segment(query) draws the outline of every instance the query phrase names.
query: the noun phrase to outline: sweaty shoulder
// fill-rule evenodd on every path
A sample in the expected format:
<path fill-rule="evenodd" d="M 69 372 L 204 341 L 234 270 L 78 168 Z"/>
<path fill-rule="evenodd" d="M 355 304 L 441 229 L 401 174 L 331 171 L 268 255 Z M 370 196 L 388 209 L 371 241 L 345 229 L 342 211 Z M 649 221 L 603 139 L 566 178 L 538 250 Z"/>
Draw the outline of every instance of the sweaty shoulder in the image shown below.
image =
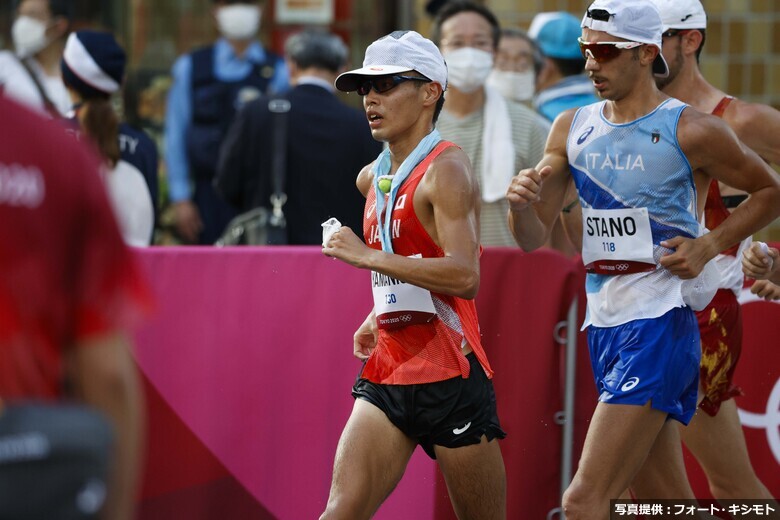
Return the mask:
<path fill-rule="evenodd" d="M 363 195 L 364 197 L 367 196 L 368 192 L 372 185 L 374 176 L 372 168 L 373 165 L 373 161 L 363 167 L 357 176 L 356 185 L 358 189 Z"/>
<path fill-rule="evenodd" d="M 423 185 L 435 188 L 435 190 L 446 189 L 450 189 L 468 191 L 472 191 L 477 185 L 470 161 L 467 154 L 458 146 L 451 146 L 440 153 L 431 163 L 423 179 Z"/>
<path fill-rule="evenodd" d="M 731 133 L 728 124 L 718 117 L 700 111 L 688 105 L 683 111 L 679 119 L 678 128 L 678 139 L 685 152 L 685 144 L 693 145 L 691 144 L 701 143 L 705 140 L 711 137 L 716 137 L 724 133 Z"/>
<path fill-rule="evenodd" d="M 559 131 L 563 130 L 567 132 L 570 128 L 578 108 L 572 108 L 566 110 L 562 112 L 553 120 L 552 125 L 551 131 Z"/>
<path fill-rule="evenodd" d="M 688 105 L 683 111 L 679 120 L 677 135 L 679 145 L 694 170 L 710 162 L 717 152 L 730 148 L 736 140 L 734 132 L 725 121 L 718 117 L 701 112 Z"/>
<path fill-rule="evenodd" d="M 573 108 L 562 112 L 553 120 L 547 141 L 546 152 L 549 153 L 554 150 L 560 150 L 565 155 L 566 146 L 569 132 L 571 128 L 577 109 Z"/>
<path fill-rule="evenodd" d="M 780 163 L 780 112 L 772 107 L 767 105 L 746 102 L 735 98 L 724 113 L 723 118 L 735 132 L 740 140 L 766 160 L 773 163 Z"/>

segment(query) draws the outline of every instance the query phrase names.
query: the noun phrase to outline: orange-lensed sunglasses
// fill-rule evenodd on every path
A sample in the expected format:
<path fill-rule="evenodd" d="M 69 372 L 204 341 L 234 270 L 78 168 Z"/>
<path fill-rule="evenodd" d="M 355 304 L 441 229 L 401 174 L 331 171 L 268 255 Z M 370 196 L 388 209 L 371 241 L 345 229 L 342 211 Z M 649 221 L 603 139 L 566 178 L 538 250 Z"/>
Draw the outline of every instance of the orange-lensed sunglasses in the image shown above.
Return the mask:
<path fill-rule="evenodd" d="M 588 59 L 592 59 L 599 63 L 604 63 L 612 60 L 616 58 L 620 55 L 621 51 L 638 47 L 644 44 L 637 42 L 587 42 L 582 40 L 582 38 L 578 38 L 579 45 L 583 58 Z"/>

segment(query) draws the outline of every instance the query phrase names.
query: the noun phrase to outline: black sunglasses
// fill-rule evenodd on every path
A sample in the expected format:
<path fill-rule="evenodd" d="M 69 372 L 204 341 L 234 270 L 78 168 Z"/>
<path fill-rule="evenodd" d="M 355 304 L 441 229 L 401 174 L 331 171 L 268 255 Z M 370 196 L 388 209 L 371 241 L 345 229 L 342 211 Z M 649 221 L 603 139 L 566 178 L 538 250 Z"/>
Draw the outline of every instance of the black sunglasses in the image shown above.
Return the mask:
<path fill-rule="evenodd" d="M 398 85 L 409 80 L 426 82 L 430 82 L 430 79 L 423 77 L 417 77 L 398 75 L 385 75 L 363 80 L 358 86 L 356 90 L 357 94 L 361 96 L 365 96 L 370 92 L 372 87 L 378 93 L 384 93 L 390 91 Z"/>

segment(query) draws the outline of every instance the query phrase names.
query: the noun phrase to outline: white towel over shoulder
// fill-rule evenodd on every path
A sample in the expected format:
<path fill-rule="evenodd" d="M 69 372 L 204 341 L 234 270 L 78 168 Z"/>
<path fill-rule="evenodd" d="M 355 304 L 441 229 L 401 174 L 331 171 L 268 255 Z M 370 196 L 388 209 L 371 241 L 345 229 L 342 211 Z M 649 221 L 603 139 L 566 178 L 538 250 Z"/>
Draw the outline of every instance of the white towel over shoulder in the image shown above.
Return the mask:
<path fill-rule="evenodd" d="M 484 128 L 482 142 L 483 151 L 481 169 L 482 197 L 485 202 L 494 202 L 504 198 L 512 177 L 516 174 L 515 167 L 515 150 L 512 138 L 512 128 L 507 103 L 501 94 L 493 87 L 485 86 L 486 99 L 484 113 Z"/>

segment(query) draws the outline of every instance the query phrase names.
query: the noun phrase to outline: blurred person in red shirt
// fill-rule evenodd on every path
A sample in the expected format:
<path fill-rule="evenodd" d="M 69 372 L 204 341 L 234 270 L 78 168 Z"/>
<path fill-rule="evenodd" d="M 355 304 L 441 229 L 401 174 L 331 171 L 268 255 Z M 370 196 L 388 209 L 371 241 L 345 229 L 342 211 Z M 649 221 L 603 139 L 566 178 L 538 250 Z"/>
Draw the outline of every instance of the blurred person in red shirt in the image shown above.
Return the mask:
<path fill-rule="evenodd" d="M 142 442 L 142 401 L 138 378 L 125 332 L 132 322 L 151 307 L 149 293 L 130 252 L 123 241 L 99 175 L 97 160 L 57 124 L 46 121 L 0 96 L 0 234 L 0 511 L 9 518 L 108 518 L 115 520 L 132 519 Z"/>

